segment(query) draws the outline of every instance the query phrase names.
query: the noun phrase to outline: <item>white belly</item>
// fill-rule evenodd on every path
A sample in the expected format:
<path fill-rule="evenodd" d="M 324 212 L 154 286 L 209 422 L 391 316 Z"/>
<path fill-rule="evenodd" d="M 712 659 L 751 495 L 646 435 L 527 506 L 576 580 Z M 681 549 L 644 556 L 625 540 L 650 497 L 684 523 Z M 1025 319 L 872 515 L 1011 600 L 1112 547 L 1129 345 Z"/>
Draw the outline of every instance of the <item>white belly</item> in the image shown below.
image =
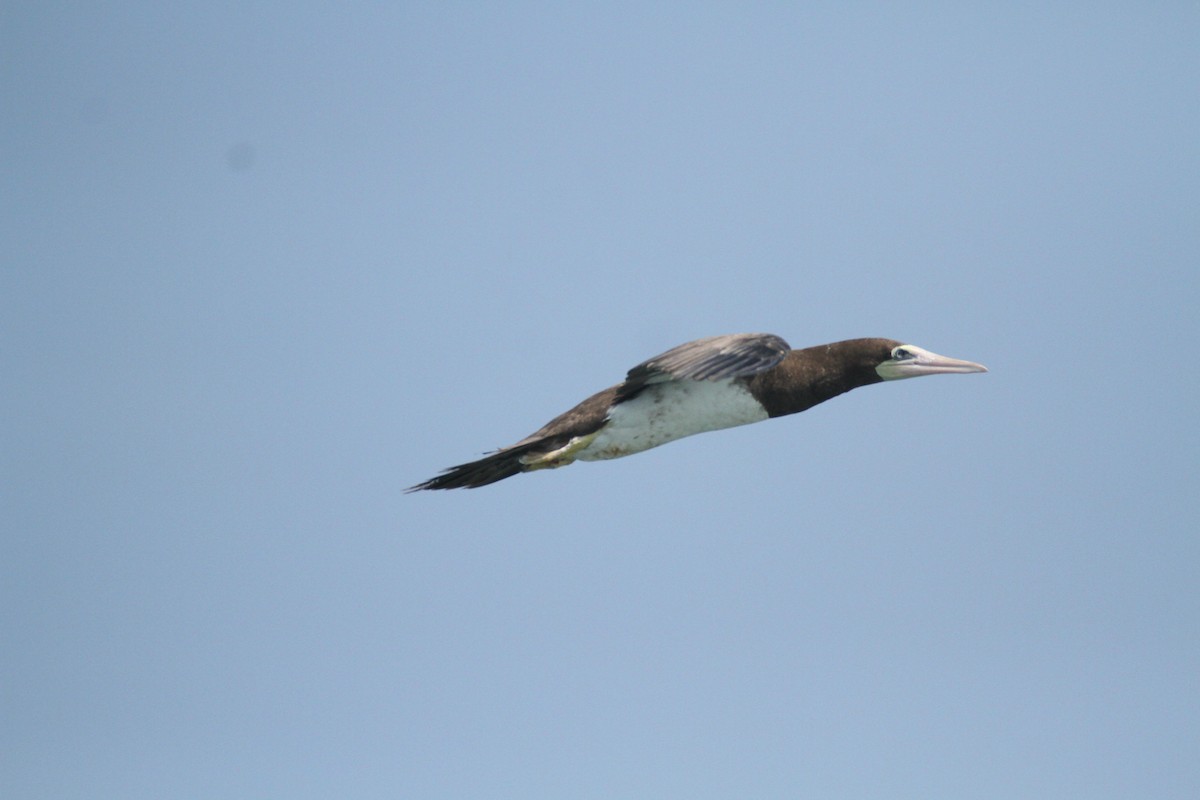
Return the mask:
<path fill-rule="evenodd" d="M 587 445 L 574 455 L 578 460 L 598 460 L 615 458 L 636 453 L 694 434 L 742 425 L 767 419 L 768 414 L 746 389 L 732 380 L 716 381 L 673 381 L 649 386 L 633 399 L 618 405 L 610 411 L 608 422 Z"/>

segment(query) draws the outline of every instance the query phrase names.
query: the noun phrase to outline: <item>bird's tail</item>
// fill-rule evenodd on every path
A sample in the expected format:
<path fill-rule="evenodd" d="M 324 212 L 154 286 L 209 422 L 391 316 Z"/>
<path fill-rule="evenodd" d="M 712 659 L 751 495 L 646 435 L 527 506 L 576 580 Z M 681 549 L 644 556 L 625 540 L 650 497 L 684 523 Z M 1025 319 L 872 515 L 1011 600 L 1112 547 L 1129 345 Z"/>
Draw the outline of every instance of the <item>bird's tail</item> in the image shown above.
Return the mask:
<path fill-rule="evenodd" d="M 532 468 L 521 459 L 534 447 L 532 443 L 528 445 L 519 445 L 499 450 L 478 460 L 445 469 L 440 475 L 408 488 L 405 492 L 462 488 L 474 488 L 494 483 Z"/>

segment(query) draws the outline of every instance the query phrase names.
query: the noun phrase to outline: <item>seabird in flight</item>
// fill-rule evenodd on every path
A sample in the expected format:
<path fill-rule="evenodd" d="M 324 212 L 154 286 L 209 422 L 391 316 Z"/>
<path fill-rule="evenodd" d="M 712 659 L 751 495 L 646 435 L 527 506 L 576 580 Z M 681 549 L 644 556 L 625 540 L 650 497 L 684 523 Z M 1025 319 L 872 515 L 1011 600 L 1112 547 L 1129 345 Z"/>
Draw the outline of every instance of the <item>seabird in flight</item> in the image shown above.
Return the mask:
<path fill-rule="evenodd" d="M 630 455 L 694 434 L 736 426 L 801 412 L 850 390 L 878 382 L 936 374 L 987 372 L 981 364 L 942 356 L 916 346 L 882 338 L 861 338 L 794 350 L 780 337 L 769 334 L 731 334 L 700 339 L 677 346 L 630 369 L 623 382 L 595 394 L 520 441 L 475 461 L 450 468 L 407 491 L 481 487 L 522 472 L 566 466 L 577 460 L 604 460 Z"/>

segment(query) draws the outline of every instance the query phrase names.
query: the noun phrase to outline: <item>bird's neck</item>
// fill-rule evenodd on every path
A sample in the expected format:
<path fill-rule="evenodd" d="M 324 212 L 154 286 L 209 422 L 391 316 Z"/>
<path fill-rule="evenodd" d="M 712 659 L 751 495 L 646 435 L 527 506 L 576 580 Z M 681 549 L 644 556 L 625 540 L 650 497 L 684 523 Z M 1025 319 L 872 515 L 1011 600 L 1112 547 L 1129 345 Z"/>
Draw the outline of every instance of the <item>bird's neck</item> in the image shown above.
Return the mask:
<path fill-rule="evenodd" d="M 869 363 L 847 363 L 836 344 L 791 351 L 778 366 L 751 379 L 750 387 L 772 418 L 801 412 L 853 389 L 882 381 Z"/>

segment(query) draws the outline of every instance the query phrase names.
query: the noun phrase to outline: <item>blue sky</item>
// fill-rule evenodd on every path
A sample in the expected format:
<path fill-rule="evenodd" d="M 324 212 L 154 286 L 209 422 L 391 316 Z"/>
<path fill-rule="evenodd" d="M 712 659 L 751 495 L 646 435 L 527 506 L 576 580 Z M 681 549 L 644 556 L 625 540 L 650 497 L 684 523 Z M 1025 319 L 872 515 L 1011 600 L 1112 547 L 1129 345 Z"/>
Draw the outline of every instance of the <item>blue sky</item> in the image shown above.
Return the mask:
<path fill-rule="evenodd" d="M 1200 790 L 1200 563 L 1196 404 L 1200 239 L 1200 14 L 1194 4 L 319 4 L 12 3 L 0 13 L 0 323 L 2 334 L 0 793 L 7 798 L 375 797 L 464 798 L 930 798 L 1195 797 Z M 991 373 L 868 387 L 795 417 L 694 437 L 624 460 L 525 475 L 476 491 L 402 495 L 402 488 L 527 434 L 643 359 L 693 337 L 769 330 L 799 347 L 858 336 L 888 336 L 989 365 Z"/>

